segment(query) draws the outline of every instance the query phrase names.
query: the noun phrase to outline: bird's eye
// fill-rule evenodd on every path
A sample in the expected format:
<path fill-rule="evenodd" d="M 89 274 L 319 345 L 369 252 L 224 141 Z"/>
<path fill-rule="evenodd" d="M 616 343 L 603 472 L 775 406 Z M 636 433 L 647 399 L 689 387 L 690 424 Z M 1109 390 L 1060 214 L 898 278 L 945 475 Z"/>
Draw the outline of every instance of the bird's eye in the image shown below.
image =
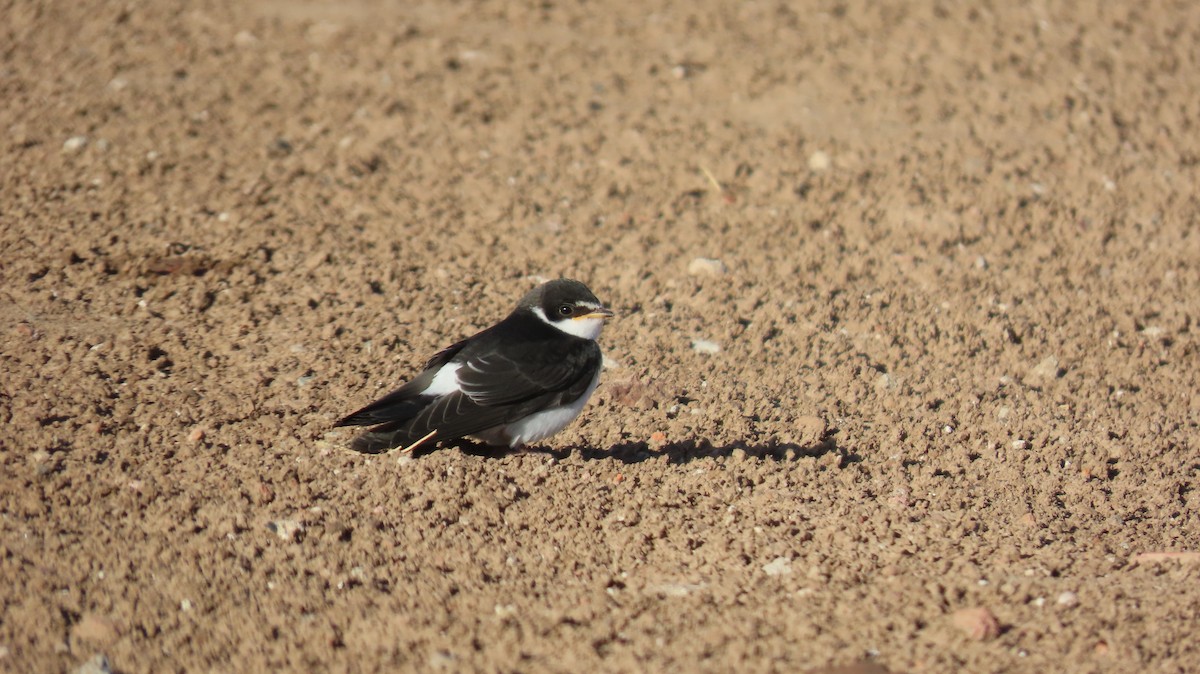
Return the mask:
<path fill-rule="evenodd" d="M 567 304 L 563 304 L 558 307 L 558 313 L 562 316 L 571 316 L 574 310 L 572 305 Z"/>

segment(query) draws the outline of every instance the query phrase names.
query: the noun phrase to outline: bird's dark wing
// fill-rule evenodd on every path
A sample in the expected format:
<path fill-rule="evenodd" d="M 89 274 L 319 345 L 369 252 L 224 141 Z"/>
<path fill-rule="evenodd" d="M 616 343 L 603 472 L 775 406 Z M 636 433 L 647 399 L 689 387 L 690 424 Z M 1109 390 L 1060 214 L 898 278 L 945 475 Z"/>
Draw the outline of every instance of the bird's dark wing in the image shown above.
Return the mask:
<path fill-rule="evenodd" d="M 558 399 L 554 405 L 573 402 L 586 391 L 601 364 L 601 350 L 594 341 L 579 339 L 564 340 L 560 338 L 555 340 L 515 342 L 504 349 L 466 354 L 457 375 L 461 390 L 472 402 L 482 407 L 517 405 L 530 400 L 550 396 Z"/>

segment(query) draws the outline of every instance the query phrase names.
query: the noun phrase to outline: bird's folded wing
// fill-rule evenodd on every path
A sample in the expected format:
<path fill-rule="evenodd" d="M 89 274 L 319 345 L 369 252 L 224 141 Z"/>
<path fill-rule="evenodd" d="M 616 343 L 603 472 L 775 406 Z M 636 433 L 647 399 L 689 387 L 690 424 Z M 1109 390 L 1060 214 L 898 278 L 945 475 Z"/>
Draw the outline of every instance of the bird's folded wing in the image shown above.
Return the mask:
<path fill-rule="evenodd" d="M 460 389 L 471 401 L 482 407 L 513 405 L 543 397 L 557 398 L 556 404 L 571 403 L 587 390 L 601 361 L 600 349 L 595 343 L 582 341 L 567 348 L 560 348 L 547 351 L 545 345 L 533 344 L 523 348 L 499 353 L 493 352 L 474 356 L 467 359 L 457 373 Z"/>
<path fill-rule="evenodd" d="M 438 398 L 422 410 L 405 425 L 408 435 L 414 437 L 423 436 L 430 431 L 437 431 L 433 439 L 448 439 L 472 435 L 505 424 L 524 411 L 511 407 L 490 407 L 478 405 L 462 392 L 456 392 Z"/>

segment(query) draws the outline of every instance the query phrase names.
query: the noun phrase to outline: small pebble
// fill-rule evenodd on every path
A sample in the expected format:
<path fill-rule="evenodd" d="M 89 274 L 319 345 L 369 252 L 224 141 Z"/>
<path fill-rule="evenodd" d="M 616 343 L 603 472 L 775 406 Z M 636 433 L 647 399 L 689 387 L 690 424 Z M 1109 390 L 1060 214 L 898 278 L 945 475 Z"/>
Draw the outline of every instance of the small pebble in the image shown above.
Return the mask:
<path fill-rule="evenodd" d="M 797 418 L 794 423 L 798 436 L 798 444 L 807 447 L 812 447 L 819 444 L 823 439 L 827 429 L 827 425 L 822 418 L 815 416 L 803 416 Z"/>
<path fill-rule="evenodd" d="M 275 498 L 275 493 L 269 484 L 259 481 L 257 484 L 257 489 L 255 494 L 255 498 L 258 505 L 263 505 L 271 503 Z"/>
<path fill-rule="evenodd" d="M 257 37 L 253 33 L 243 30 L 234 35 L 233 41 L 236 46 L 241 47 L 247 47 L 255 45 L 258 41 Z"/>
<path fill-rule="evenodd" d="M 1029 371 L 1026 380 L 1051 380 L 1059 377 L 1060 372 L 1058 359 L 1053 356 L 1048 356 L 1041 361 Z"/>
<path fill-rule="evenodd" d="M 696 339 L 698 340 L 692 340 L 691 346 L 696 353 L 711 355 L 719 353 L 721 349 L 720 345 L 713 341 Z"/>
<path fill-rule="evenodd" d="M 193 443 L 200 442 L 205 436 L 205 431 L 203 428 L 197 427 L 190 432 L 188 436 L 188 440 Z"/>
<path fill-rule="evenodd" d="M 791 558 L 781 556 L 776 558 L 762 567 L 764 572 L 769 576 L 777 576 L 791 574 L 792 572 Z"/>
<path fill-rule="evenodd" d="M 896 388 L 895 378 L 891 374 L 883 373 L 878 376 L 874 385 L 877 392 L 887 391 Z"/>
<path fill-rule="evenodd" d="M 692 260 L 687 267 L 688 274 L 695 276 L 703 275 L 710 276 L 721 276 L 727 272 L 727 267 L 721 260 L 710 258 L 704 258 L 700 257 Z"/>
<path fill-rule="evenodd" d="M 88 140 L 86 136 L 74 136 L 65 141 L 62 147 L 63 151 L 69 153 L 76 153 L 83 149 L 87 144 Z"/>
<path fill-rule="evenodd" d="M 831 167 L 831 157 L 826 153 L 822 151 L 816 151 L 811 154 L 808 160 L 808 165 L 811 170 L 815 172 L 823 172 L 827 170 Z"/>
<path fill-rule="evenodd" d="M 665 597 L 683 597 L 703 588 L 703 584 L 679 583 L 666 583 L 649 588 L 652 592 Z"/>
<path fill-rule="evenodd" d="M 635 378 L 629 378 L 605 384 L 608 392 L 614 401 L 623 405 L 640 409 L 652 409 L 658 407 L 660 402 L 671 399 L 669 395 L 660 387 L 652 382 L 645 381 Z"/>
<path fill-rule="evenodd" d="M 512 604 L 496 604 L 494 607 L 494 612 L 497 617 L 502 618 L 514 617 L 517 613 L 516 607 Z"/>
<path fill-rule="evenodd" d="M 1059 594 L 1056 601 L 1058 605 L 1069 608 L 1077 606 L 1079 602 L 1079 600 L 1076 593 L 1071 591 L 1065 591 Z"/>
<path fill-rule="evenodd" d="M 300 534 L 304 531 L 303 525 L 295 519 L 286 519 L 268 522 L 267 529 L 279 536 L 282 540 L 290 542 L 296 540 Z"/>
<path fill-rule="evenodd" d="M 988 260 L 982 255 L 978 255 L 975 260 L 975 265 L 977 269 L 984 270 L 988 269 Z"/>
<path fill-rule="evenodd" d="M 911 504 L 911 493 L 907 488 L 901 487 L 897 487 L 892 493 L 887 500 L 888 504 L 893 507 L 899 509 L 907 509 Z"/>
<path fill-rule="evenodd" d="M 952 614 L 951 619 L 954 625 L 970 639 L 977 641 L 989 641 L 999 636 L 1001 628 L 998 620 L 990 610 L 984 607 L 962 608 Z"/>

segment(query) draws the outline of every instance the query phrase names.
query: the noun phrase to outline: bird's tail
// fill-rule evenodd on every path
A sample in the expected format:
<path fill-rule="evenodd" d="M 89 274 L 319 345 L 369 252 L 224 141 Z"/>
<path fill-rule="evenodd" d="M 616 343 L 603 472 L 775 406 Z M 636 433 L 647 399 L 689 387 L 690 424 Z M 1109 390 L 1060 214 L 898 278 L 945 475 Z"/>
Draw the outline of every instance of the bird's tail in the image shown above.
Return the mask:
<path fill-rule="evenodd" d="M 349 447 L 355 451 L 371 454 L 382 453 L 394 448 L 409 445 L 419 440 L 424 433 L 412 428 L 413 419 L 423 408 L 426 401 L 419 399 L 394 399 L 384 398 L 338 421 L 335 427 L 350 426 L 375 426 L 354 439 Z"/>
<path fill-rule="evenodd" d="M 398 436 L 408 436 L 404 431 L 373 431 L 363 432 L 351 442 L 350 448 L 355 451 L 367 454 L 380 454 L 406 443 L 405 439 Z"/>
<path fill-rule="evenodd" d="M 425 444 L 434 437 L 435 432 L 426 430 L 422 427 L 415 428 L 410 424 L 410 420 L 404 420 L 381 424 L 362 433 L 351 442 L 350 448 L 355 451 L 368 454 L 377 454 L 401 447 L 405 448 L 411 451 Z"/>

